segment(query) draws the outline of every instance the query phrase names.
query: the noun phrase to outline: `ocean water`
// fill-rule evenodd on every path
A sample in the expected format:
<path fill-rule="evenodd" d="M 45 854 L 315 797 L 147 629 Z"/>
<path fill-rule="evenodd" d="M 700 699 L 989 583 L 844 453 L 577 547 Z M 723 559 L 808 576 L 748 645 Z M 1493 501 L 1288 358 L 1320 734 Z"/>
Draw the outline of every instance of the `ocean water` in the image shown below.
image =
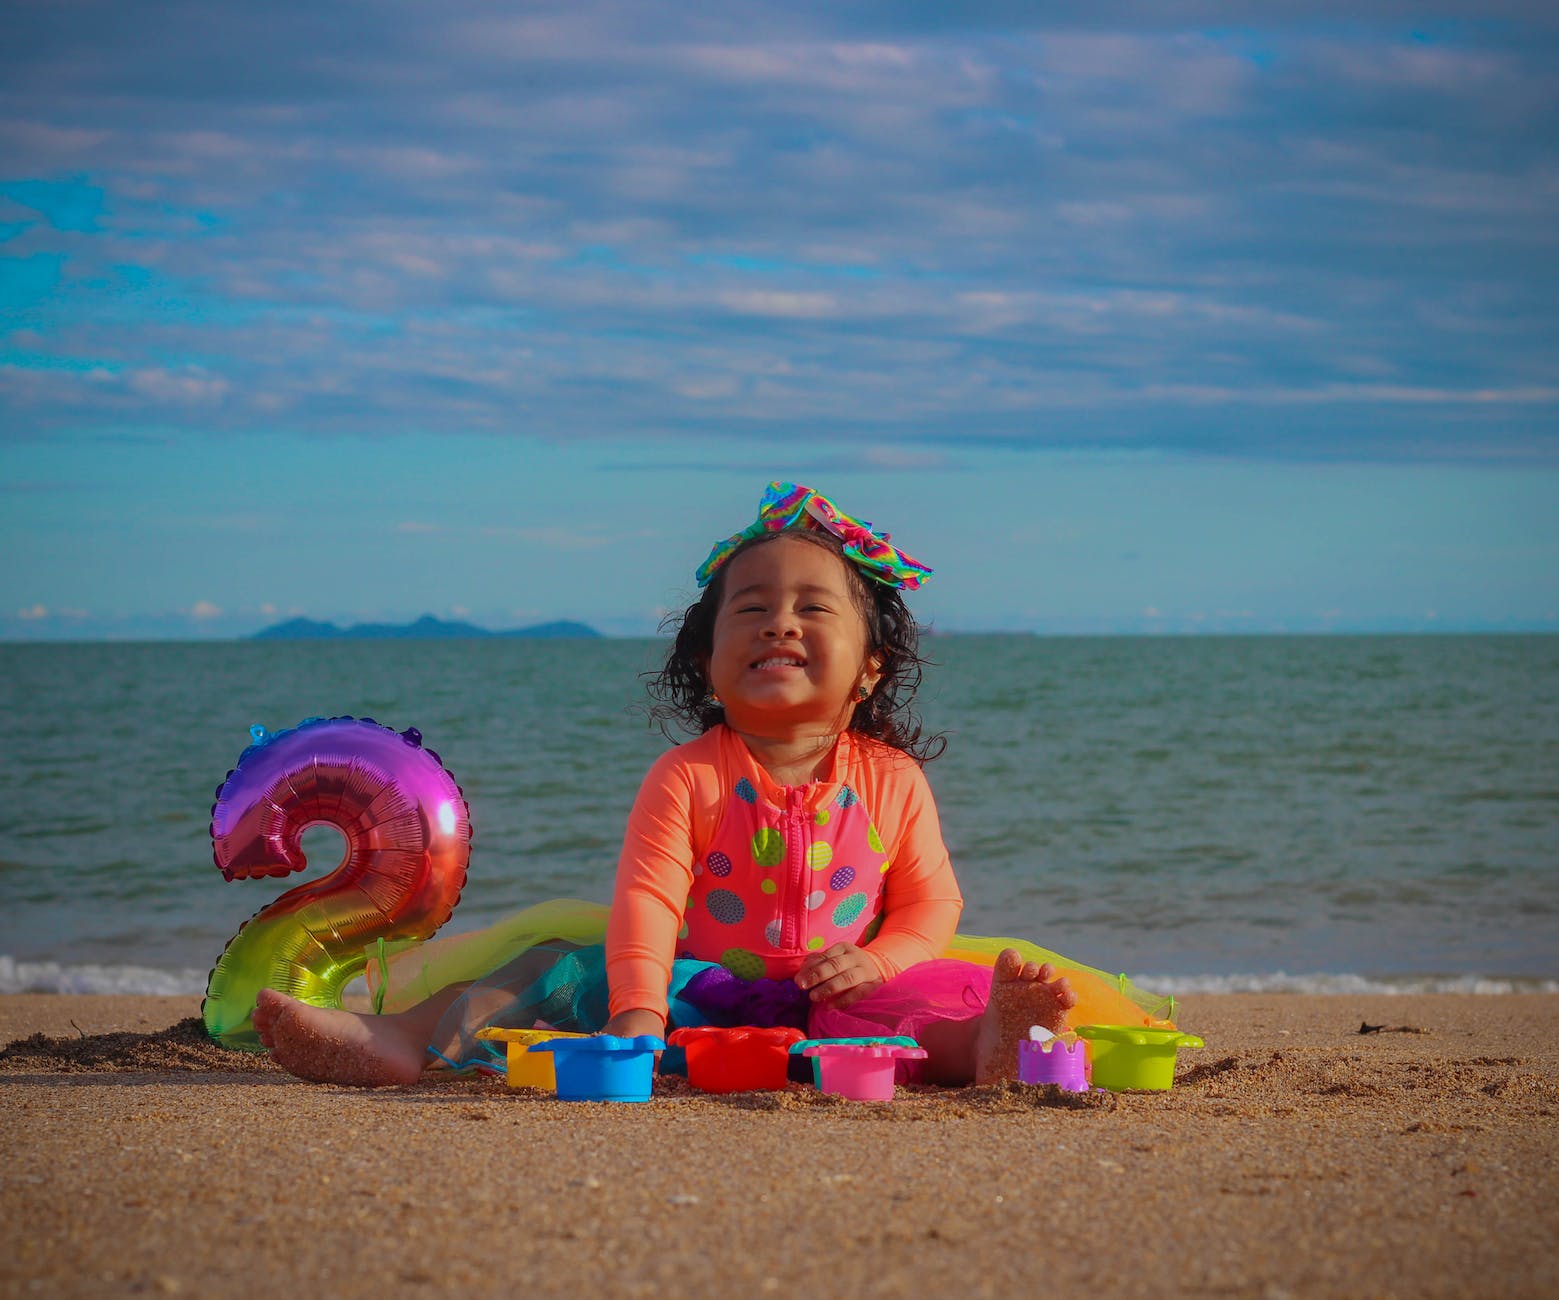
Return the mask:
<path fill-rule="evenodd" d="M 1226 989 L 1559 991 L 1559 637 L 1142 638 L 930 637 L 935 661 L 919 703 L 928 726 L 947 732 L 947 752 L 927 768 L 966 900 L 965 930 L 1025 937 L 1171 993 Z M 658 658 L 653 640 L 182 644 L 0 645 L 0 990 L 196 992 L 238 926 L 280 891 L 335 865 L 340 838 L 328 828 L 310 831 L 304 845 L 320 866 L 290 880 L 225 883 L 210 861 L 209 805 L 256 722 L 276 731 L 308 716 L 350 714 L 420 729 L 465 790 L 475 831 L 470 880 L 446 933 L 477 928 L 527 903 L 564 895 L 606 900 L 625 814 L 646 764 L 668 743 L 644 718 L 641 676 Z"/>

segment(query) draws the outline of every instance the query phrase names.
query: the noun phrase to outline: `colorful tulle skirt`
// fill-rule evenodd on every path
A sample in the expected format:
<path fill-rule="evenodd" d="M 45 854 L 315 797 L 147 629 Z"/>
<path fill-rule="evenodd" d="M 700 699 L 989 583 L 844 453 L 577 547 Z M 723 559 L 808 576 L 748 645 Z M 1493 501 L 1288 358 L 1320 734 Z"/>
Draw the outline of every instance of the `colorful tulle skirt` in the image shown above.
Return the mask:
<path fill-rule="evenodd" d="M 451 988 L 459 989 L 435 1030 L 429 1049 L 437 1061 L 454 1068 L 502 1068 L 501 1059 L 476 1031 L 488 1027 L 528 1028 L 540 1025 L 576 1032 L 599 1032 L 609 1017 L 603 942 L 608 908 L 579 900 L 556 900 L 520 911 L 483 930 L 414 945 L 390 946 L 371 954 L 369 981 L 376 1009 L 389 1013 L 407 1009 Z M 1067 1016 L 1070 1024 L 1161 1025 L 1173 1020 L 1173 999 L 1145 992 L 1127 979 L 1083 965 L 1025 940 L 959 934 L 942 957 L 906 969 L 846 1009 L 813 1003 L 792 980 L 742 979 L 716 963 L 680 959 L 674 962 L 668 993 L 669 1028 L 714 1025 L 794 1026 L 817 1038 L 907 1035 L 915 1038 L 928 1023 L 980 1016 L 989 1001 L 994 961 L 1002 948 L 1015 948 L 1027 960 L 1051 963 L 1067 978 L 1078 1000 Z M 678 1069 L 680 1053 L 667 1052 L 661 1068 Z"/>

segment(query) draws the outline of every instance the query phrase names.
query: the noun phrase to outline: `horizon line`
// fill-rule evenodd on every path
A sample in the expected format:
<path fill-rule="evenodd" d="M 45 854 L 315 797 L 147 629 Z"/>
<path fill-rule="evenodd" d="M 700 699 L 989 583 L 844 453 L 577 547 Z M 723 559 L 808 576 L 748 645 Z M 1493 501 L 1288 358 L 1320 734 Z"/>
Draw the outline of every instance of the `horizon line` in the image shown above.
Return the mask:
<path fill-rule="evenodd" d="M 1225 629 L 1174 628 L 1123 630 L 1053 630 L 1010 628 L 961 628 L 942 630 L 924 624 L 920 633 L 933 639 L 959 637 L 1005 637 L 1056 640 L 1079 639 L 1185 640 L 1196 639 L 1330 639 L 1378 637 L 1421 638 L 1460 636 L 1496 637 L 1559 636 L 1559 627 L 1535 625 L 1410 627 L 1364 626 L 1298 629 Z M 498 641 L 648 641 L 672 639 L 670 634 L 605 632 L 592 628 L 590 634 L 528 637 L 511 635 L 514 630 L 493 631 L 482 629 L 482 635 L 411 636 L 355 636 L 349 635 L 266 638 L 253 633 L 199 636 L 171 634 L 92 635 L 73 637 L 22 637 L 0 634 L 0 646 L 118 645 L 153 644 L 213 645 L 258 642 L 273 644 L 305 644 L 323 642 Z"/>

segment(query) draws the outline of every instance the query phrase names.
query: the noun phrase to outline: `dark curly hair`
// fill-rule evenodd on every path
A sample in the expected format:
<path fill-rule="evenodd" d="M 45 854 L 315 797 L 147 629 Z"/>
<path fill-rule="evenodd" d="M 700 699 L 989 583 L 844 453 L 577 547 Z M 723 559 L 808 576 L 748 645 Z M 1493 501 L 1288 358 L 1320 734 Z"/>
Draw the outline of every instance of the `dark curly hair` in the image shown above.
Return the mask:
<path fill-rule="evenodd" d="M 753 548 L 783 537 L 814 543 L 839 557 L 849 576 L 850 588 L 867 627 L 867 651 L 881 657 L 881 674 L 869 697 L 855 705 L 849 729 L 901 749 L 923 764 L 942 754 L 947 740 L 941 733 L 925 734 L 911 704 L 929 662 L 919 652 L 919 627 L 898 589 L 868 579 L 845 557 L 841 543 L 829 533 L 808 529 L 789 529 L 760 535 L 742 543 L 720 567 L 699 598 L 681 613 L 668 616 L 660 630 L 675 634 L 665 664 L 657 674 L 646 674 L 653 701 L 648 714 L 667 735 L 673 723 L 694 734 L 702 734 L 725 721 L 725 710 L 713 697 L 704 667 L 713 650 L 713 630 L 733 559 Z"/>

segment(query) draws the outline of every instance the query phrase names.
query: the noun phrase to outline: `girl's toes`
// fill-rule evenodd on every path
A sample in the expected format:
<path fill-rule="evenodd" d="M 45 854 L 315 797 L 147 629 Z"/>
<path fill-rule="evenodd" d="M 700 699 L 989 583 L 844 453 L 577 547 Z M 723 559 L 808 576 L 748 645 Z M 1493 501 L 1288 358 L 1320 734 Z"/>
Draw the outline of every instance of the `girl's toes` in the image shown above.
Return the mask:
<path fill-rule="evenodd" d="M 994 968 L 994 978 L 998 981 L 1008 982 L 1021 977 L 1024 961 L 1016 949 L 1007 948 L 1002 950 L 998 956 Z"/>

